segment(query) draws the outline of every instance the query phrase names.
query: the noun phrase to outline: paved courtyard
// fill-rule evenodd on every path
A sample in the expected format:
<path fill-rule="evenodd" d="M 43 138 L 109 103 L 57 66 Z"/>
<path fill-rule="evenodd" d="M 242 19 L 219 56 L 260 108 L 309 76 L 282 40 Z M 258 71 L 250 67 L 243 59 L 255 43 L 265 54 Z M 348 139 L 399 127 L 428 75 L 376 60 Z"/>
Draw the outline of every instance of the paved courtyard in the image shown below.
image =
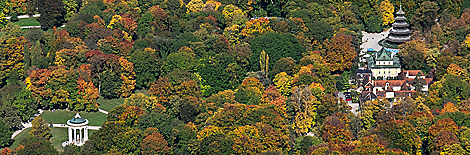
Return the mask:
<path fill-rule="evenodd" d="M 364 31 L 362 31 L 363 38 L 362 39 L 363 44 L 360 46 L 362 50 L 361 51 L 361 55 L 365 54 L 367 50 L 367 49 L 371 48 L 375 50 L 376 51 L 380 50 L 383 47 L 378 44 L 378 42 L 381 40 L 387 37 L 389 33 L 390 29 L 388 29 L 380 33 L 368 33 Z"/>

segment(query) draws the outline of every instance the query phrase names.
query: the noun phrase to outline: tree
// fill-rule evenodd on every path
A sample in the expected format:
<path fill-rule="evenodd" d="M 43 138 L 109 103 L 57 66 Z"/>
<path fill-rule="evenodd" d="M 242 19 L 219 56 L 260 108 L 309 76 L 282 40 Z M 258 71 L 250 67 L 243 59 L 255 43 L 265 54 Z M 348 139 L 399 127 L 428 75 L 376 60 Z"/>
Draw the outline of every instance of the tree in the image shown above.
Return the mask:
<path fill-rule="evenodd" d="M 221 154 L 233 154 L 237 153 L 231 148 L 234 144 L 234 143 L 226 134 L 222 133 L 217 133 L 219 134 L 212 134 L 208 136 L 203 138 L 199 143 L 198 152 L 200 154 L 208 154 L 212 155 Z"/>
<path fill-rule="evenodd" d="M 322 125 L 321 129 L 322 131 L 322 137 L 324 141 L 331 145 L 336 145 L 341 148 L 342 147 L 344 147 L 350 143 L 352 139 L 352 135 L 350 131 L 349 130 L 349 120 L 345 114 L 343 113 L 337 113 L 330 116 L 328 116 Z"/>
<path fill-rule="evenodd" d="M 458 126 L 456 124 L 453 120 L 449 118 L 445 118 L 438 121 L 434 124 L 428 129 L 429 139 L 429 144 L 427 149 L 430 151 L 435 150 L 434 144 L 434 140 L 437 136 L 437 135 L 443 131 L 446 131 L 455 132 L 458 130 Z M 439 147 L 438 149 L 440 149 Z"/>
<path fill-rule="evenodd" d="M 235 89 L 242 81 L 244 77 L 244 71 L 238 64 L 234 63 L 234 58 L 230 55 L 226 53 L 220 53 L 204 58 L 200 68 L 198 71 L 202 78 L 203 91 L 203 95 L 206 96 L 217 93 L 217 92 L 229 89 Z"/>
<path fill-rule="evenodd" d="M 269 25 L 270 21 L 266 18 L 259 18 L 257 19 L 251 20 L 247 22 L 246 21 L 246 25 L 243 30 L 242 28 L 241 34 L 246 37 L 249 38 L 257 37 L 266 33 L 270 33 L 274 32 L 270 26 Z"/>
<path fill-rule="evenodd" d="M 393 13 L 395 12 L 394 9 L 393 3 L 392 5 L 389 0 L 385 0 L 380 3 L 380 9 L 382 14 L 382 18 L 383 20 L 382 25 L 388 25 L 394 22 L 394 17 Z"/>
<path fill-rule="evenodd" d="M 403 65 L 404 69 L 411 70 L 420 70 L 429 71 L 430 69 L 426 62 L 426 55 L 425 53 L 429 50 L 426 45 L 424 41 L 418 40 L 412 40 L 414 41 L 407 42 L 401 45 L 400 44 L 401 51 L 399 54 L 400 58 L 401 56 L 401 62 L 399 62 Z"/>
<path fill-rule="evenodd" d="M 2 155 L 13 155 L 14 154 L 14 150 L 11 150 L 7 147 L 5 147 L 0 153 Z"/>
<path fill-rule="evenodd" d="M 22 155 L 29 155 L 33 154 L 40 155 L 56 155 L 58 154 L 57 150 L 53 147 L 50 141 L 46 139 L 41 137 L 32 136 L 28 136 L 20 140 L 20 143 L 16 150 L 15 154 Z"/>
<path fill-rule="evenodd" d="M 150 97 L 145 95 L 141 93 L 136 93 L 138 94 L 133 94 L 127 98 L 126 99 L 124 102 L 124 104 L 131 106 L 137 106 L 149 112 L 156 110 L 161 110 L 165 111 L 166 108 L 159 104 L 157 98 L 155 97 Z"/>
<path fill-rule="evenodd" d="M 78 8 L 79 6 L 75 0 L 62 0 L 63 3 L 65 7 L 66 11 L 65 18 L 64 16 L 64 21 L 67 21 L 71 19 L 77 12 L 79 8 Z"/>
<path fill-rule="evenodd" d="M 307 26 L 311 36 L 313 36 L 313 39 L 320 43 L 327 39 L 329 39 L 333 36 L 334 32 L 334 31 L 330 24 L 320 21 L 316 21 L 309 24 Z"/>
<path fill-rule="evenodd" d="M 2 45 L 0 45 L 0 51 L 1 49 L 0 56 L 0 86 L 1 86 L 5 85 L 5 81 L 14 71 L 18 75 L 17 78 L 22 78 L 24 77 L 23 50 L 24 47 L 27 41 L 23 38 L 25 37 L 20 37 L 16 38 L 16 37 L 9 38 L 2 36 L 2 39 L 0 39 L 1 42 L 2 40 Z"/>
<path fill-rule="evenodd" d="M 32 97 L 32 95 L 31 91 L 25 88 L 23 88 L 16 96 L 14 102 L 13 100 L 13 105 L 15 106 L 17 111 L 19 111 L 19 115 L 21 116 L 23 122 L 25 122 L 37 112 L 36 110 L 38 106 L 37 101 L 36 103 Z"/>
<path fill-rule="evenodd" d="M 420 138 L 417 134 L 417 130 L 409 123 L 405 121 L 404 122 L 400 121 L 390 120 L 388 121 L 383 123 L 379 125 L 377 130 L 379 135 L 383 136 L 385 141 L 389 142 L 389 147 L 392 148 L 397 148 L 407 152 L 410 154 L 417 154 L 421 153 L 421 147 L 423 142 L 422 142 Z"/>
<path fill-rule="evenodd" d="M 142 152 L 141 153 L 146 155 L 149 154 L 161 154 L 161 155 L 170 153 L 169 152 L 169 147 L 167 146 L 168 144 L 161 134 L 159 132 L 157 128 L 151 127 L 149 128 L 147 128 L 144 132 L 146 136 L 141 143 Z"/>
<path fill-rule="evenodd" d="M 433 141 L 434 149 L 435 151 L 439 151 L 439 152 L 443 151 L 446 146 L 450 146 L 454 144 L 459 144 L 459 140 L 455 134 L 453 132 L 449 131 L 441 131 L 437 136 L 436 134 L 436 139 L 435 137 Z"/>
<path fill-rule="evenodd" d="M 435 23 L 436 25 L 435 19 L 436 19 L 438 15 L 439 7 L 436 3 L 428 1 L 424 1 L 420 6 L 415 12 L 413 17 L 411 19 L 411 24 L 413 28 L 413 29 L 420 30 L 429 30 Z"/>
<path fill-rule="evenodd" d="M 50 132 L 50 129 L 43 119 L 39 116 L 37 116 L 32 122 L 32 129 L 29 134 L 32 136 L 38 137 L 46 139 L 50 139 L 52 136 Z"/>
<path fill-rule="evenodd" d="M 160 76 L 162 71 L 161 67 L 162 63 L 160 59 L 158 57 L 158 53 L 156 53 L 156 50 L 150 48 L 146 48 L 143 50 L 137 50 L 133 53 L 132 54 L 129 60 L 130 61 L 134 64 L 134 70 L 136 74 L 136 87 L 140 89 L 147 88 L 151 87 L 150 86 L 151 82 L 157 80 L 159 76 Z M 153 67 L 148 67 L 151 66 Z"/>
<path fill-rule="evenodd" d="M 110 121 L 108 116 L 108 121 L 104 123 L 100 129 L 95 133 L 91 135 L 89 141 L 84 144 L 90 143 L 94 146 L 95 151 L 100 154 L 103 154 L 114 149 L 119 150 L 123 153 L 127 154 L 140 152 L 140 145 L 144 137 L 144 133 L 140 130 L 125 125 L 119 121 Z"/>
<path fill-rule="evenodd" d="M 326 58 L 324 59 L 330 64 L 328 64 L 331 71 L 338 71 L 349 70 L 351 67 L 355 58 L 356 58 L 356 54 L 355 49 L 351 42 L 352 42 L 352 37 L 349 35 L 342 33 L 337 33 L 331 40 L 327 41 L 325 41 L 324 45 L 326 48 L 322 51 L 322 55 Z"/>
<path fill-rule="evenodd" d="M 46 0 L 42 1 L 37 1 L 38 3 L 38 8 L 39 12 L 41 15 L 38 20 L 41 24 L 41 28 L 46 31 L 47 30 L 52 28 L 55 26 L 61 26 L 64 21 L 65 23 L 65 16 L 63 16 L 67 14 L 67 11 L 64 4 L 61 0 Z"/>
<path fill-rule="evenodd" d="M 187 13 L 192 12 L 197 12 L 202 11 L 202 9 L 204 6 L 205 5 L 203 1 L 201 0 L 192 0 L 186 5 L 187 11 L 188 9 Z"/>
<path fill-rule="evenodd" d="M 314 126 L 316 122 L 314 121 L 316 117 L 317 113 L 315 112 L 316 108 L 316 104 L 317 105 L 321 104 L 317 101 L 316 97 L 312 95 L 310 88 L 307 86 L 301 86 L 299 87 L 295 87 L 292 89 L 292 93 L 290 105 L 289 109 L 292 109 L 292 120 L 293 122 L 292 127 L 297 135 L 302 135 L 310 131 L 313 126 Z"/>
<path fill-rule="evenodd" d="M 8 22 L 3 11 L 1 12 L 0 13 L 0 29 L 6 26 Z"/>
<path fill-rule="evenodd" d="M 196 58 L 195 60 L 195 55 L 192 49 L 188 47 L 184 46 L 179 49 L 177 53 L 171 53 L 166 59 L 166 60 L 163 65 L 163 68 L 165 72 L 171 72 L 177 69 L 182 69 L 186 71 L 193 71 L 197 65 Z"/>
<path fill-rule="evenodd" d="M 298 39 L 293 36 L 289 34 L 267 33 L 253 39 L 250 42 L 253 53 L 250 58 L 251 67 L 250 71 L 257 71 L 262 69 L 259 65 L 260 55 L 263 50 L 270 56 L 269 63 L 270 64 L 275 64 L 275 62 L 281 58 L 286 57 L 290 57 L 296 60 L 300 60 L 302 53 L 306 52 L 305 48 L 299 43 Z M 272 70 L 272 65 L 271 66 L 270 70 Z"/>
<path fill-rule="evenodd" d="M 11 131 L 9 126 L 1 119 L 0 120 L 0 146 L 3 147 L 8 146 L 10 144 L 11 140 L 11 136 L 13 132 Z"/>
<path fill-rule="evenodd" d="M 322 143 L 322 140 L 317 137 L 313 136 L 300 136 L 302 137 L 297 137 L 295 140 L 294 149 L 296 154 L 307 154 L 309 148 L 312 146 L 318 145 Z"/>

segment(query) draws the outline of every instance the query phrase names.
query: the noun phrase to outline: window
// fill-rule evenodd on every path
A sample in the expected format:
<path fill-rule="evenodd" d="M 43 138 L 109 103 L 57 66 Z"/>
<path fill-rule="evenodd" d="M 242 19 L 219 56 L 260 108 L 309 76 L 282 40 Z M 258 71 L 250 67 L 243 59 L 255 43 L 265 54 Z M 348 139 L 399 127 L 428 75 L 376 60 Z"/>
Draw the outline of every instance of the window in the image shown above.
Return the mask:
<path fill-rule="evenodd" d="M 379 74 L 381 74 L 380 70 L 378 73 Z"/>
<path fill-rule="evenodd" d="M 389 70 L 389 75 L 391 73 Z"/>
<path fill-rule="evenodd" d="M 387 63 L 390 65 L 390 62 Z"/>

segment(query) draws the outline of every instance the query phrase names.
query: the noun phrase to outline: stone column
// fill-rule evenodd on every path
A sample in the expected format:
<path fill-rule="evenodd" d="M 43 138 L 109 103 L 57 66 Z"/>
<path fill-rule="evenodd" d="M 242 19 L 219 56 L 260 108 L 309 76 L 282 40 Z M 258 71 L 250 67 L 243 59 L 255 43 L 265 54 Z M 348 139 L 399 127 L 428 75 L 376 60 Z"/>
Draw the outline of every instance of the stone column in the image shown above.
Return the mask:
<path fill-rule="evenodd" d="M 78 140 L 80 140 L 80 144 L 84 143 L 83 142 L 82 129 L 82 127 L 80 127 L 79 130 L 80 130 L 80 134 L 79 135 L 80 139 Z"/>
<path fill-rule="evenodd" d="M 76 139 L 77 136 L 76 134 L 76 130 L 74 127 L 73 130 L 73 134 L 74 140 L 73 141 L 76 146 L 77 141 L 77 137 Z"/>
<path fill-rule="evenodd" d="M 68 129 L 68 143 L 71 143 L 72 141 L 72 136 L 73 134 L 72 129 L 70 126 Z"/>
<path fill-rule="evenodd" d="M 84 129 L 84 141 L 88 140 L 88 130 L 86 126 Z"/>

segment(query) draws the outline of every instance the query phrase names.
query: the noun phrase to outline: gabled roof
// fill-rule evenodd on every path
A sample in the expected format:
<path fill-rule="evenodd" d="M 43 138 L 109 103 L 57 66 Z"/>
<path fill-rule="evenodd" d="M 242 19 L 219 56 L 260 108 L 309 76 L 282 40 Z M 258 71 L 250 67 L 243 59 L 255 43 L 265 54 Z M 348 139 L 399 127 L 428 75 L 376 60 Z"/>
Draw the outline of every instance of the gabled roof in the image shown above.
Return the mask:
<path fill-rule="evenodd" d="M 374 82 L 374 87 L 385 87 L 387 82 L 388 82 L 390 87 L 401 87 L 402 85 L 405 81 L 406 80 L 377 80 L 375 81 Z"/>
<path fill-rule="evenodd" d="M 426 84 L 426 85 L 430 85 L 432 83 L 433 79 L 434 78 L 425 78 Z"/>
<path fill-rule="evenodd" d="M 420 70 L 403 70 L 402 72 L 406 75 L 407 72 L 408 74 L 408 76 L 417 76 L 419 72 L 420 73 L 421 73 L 422 76 L 425 76 L 423 72 Z"/>
<path fill-rule="evenodd" d="M 377 61 L 393 61 L 393 60 L 391 56 L 391 52 L 384 50 L 384 48 L 383 48 L 376 53 L 377 55 Z"/>

